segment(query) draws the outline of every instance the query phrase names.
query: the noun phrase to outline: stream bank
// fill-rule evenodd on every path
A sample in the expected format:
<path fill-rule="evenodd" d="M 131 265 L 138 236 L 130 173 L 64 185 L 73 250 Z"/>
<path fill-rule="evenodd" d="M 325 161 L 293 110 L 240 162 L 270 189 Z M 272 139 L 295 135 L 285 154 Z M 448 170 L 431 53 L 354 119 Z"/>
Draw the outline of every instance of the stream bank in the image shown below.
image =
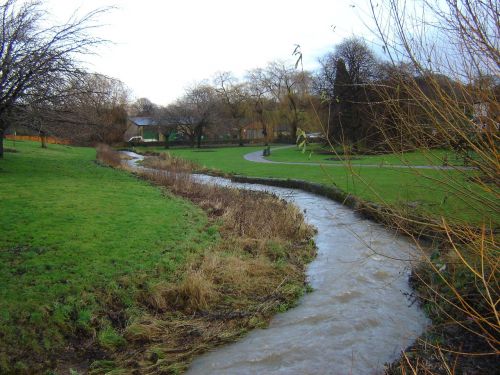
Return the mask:
<path fill-rule="evenodd" d="M 267 329 L 256 329 L 238 342 L 222 347 L 195 360 L 187 373 L 196 374 L 295 374 L 314 373 L 337 374 L 349 373 L 353 374 L 382 373 L 385 364 L 397 359 L 400 353 L 422 333 L 428 323 L 427 318 L 414 302 L 408 280 L 412 263 L 416 261 L 418 252 L 411 242 L 378 224 L 361 217 L 350 209 L 332 200 L 299 190 L 261 185 L 236 183 L 224 178 L 197 175 L 196 179 L 203 183 L 269 192 L 299 207 L 304 213 L 307 221 L 319 230 L 315 238 L 319 256 L 308 266 L 307 278 L 314 291 L 304 296 L 297 307 L 274 317 Z"/>

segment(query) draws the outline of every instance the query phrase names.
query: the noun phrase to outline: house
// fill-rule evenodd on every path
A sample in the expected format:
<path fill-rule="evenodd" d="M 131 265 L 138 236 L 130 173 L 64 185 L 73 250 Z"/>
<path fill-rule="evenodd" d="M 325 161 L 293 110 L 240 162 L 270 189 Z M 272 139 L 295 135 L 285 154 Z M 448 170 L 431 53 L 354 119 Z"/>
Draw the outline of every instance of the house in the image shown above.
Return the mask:
<path fill-rule="evenodd" d="M 140 140 L 144 142 L 161 142 L 165 141 L 165 137 L 159 124 L 154 118 L 150 117 L 129 117 L 128 120 L 128 125 L 123 137 L 124 141 L 128 142 L 134 138 Z"/>

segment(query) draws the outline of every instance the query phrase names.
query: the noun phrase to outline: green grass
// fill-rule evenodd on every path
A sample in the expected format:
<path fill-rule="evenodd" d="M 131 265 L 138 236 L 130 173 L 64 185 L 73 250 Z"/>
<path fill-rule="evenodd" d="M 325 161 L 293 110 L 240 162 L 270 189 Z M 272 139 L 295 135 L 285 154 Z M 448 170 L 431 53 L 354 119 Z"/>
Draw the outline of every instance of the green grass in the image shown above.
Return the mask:
<path fill-rule="evenodd" d="M 108 316 L 109 311 L 120 311 L 125 320 L 137 313 L 136 292 L 154 280 L 171 278 L 176 270 L 185 262 L 190 253 L 196 252 L 217 240 L 217 231 L 205 231 L 208 219 L 202 211 L 184 200 L 170 196 L 166 197 L 159 189 L 126 173 L 95 164 L 95 149 L 50 145 L 47 150 L 32 142 L 15 142 L 16 153 L 7 152 L 0 163 L 0 371 L 16 355 L 42 354 L 65 346 L 68 337 L 97 333 L 101 344 L 111 346 L 124 343 L 112 328 L 113 317 Z M 6 142 L 6 147 L 13 148 L 12 142 Z"/>
<path fill-rule="evenodd" d="M 454 165 L 459 166 L 463 165 L 463 159 L 451 150 L 439 149 L 431 149 L 429 150 L 421 150 L 399 154 L 371 155 L 351 155 L 348 161 L 354 165 L 360 164 L 369 165 L 408 165 L 417 166 L 434 165 L 432 166 Z M 344 160 L 339 160 L 336 154 L 328 154 L 331 150 L 328 146 L 324 147 L 318 144 L 307 145 L 305 152 L 296 147 L 275 150 L 268 159 L 273 161 L 286 162 L 320 163 L 331 164 L 343 164 Z M 338 156 L 342 157 L 341 151 Z"/>
<path fill-rule="evenodd" d="M 180 148 L 168 150 L 171 154 L 197 163 L 204 167 L 232 174 L 238 174 L 255 177 L 268 177 L 298 179 L 329 185 L 335 185 L 342 189 L 366 200 L 403 207 L 409 210 L 438 217 L 442 216 L 457 222 L 481 222 L 485 216 L 492 215 L 497 219 L 496 213 L 484 212 L 482 202 L 471 199 L 471 191 L 478 192 L 478 186 L 467 180 L 474 172 L 461 173 L 456 171 L 420 170 L 400 169 L 387 167 L 379 168 L 367 168 L 356 166 L 353 162 L 352 168 L 325 165 L 321 166 L 307 165 L 286 165 L 257 163 L 246 161 L 242 156 L 250 152 L 263 149 L 263 146 L 247 146 L 242 147 L 195 149 Z M 296 161 L 298 157 L 305 157 L 301 152 L 291 148 L 272 152 L 273 157 L 284 156 L 282 161 Z M 416 164 L 421 164 L 421 155 L 416 154 L 411 156 Z M 147 148 L 147 150 L 165 152 L 162 148 Z M 493 197 L 483 194 L 484 199 L 492 199 Z M 286 158 L 290 153 L 295 157 Z M 390 160 L 391 156 L 386 156 L 386 160 Z M 456 190 L 462 191 L 459 195 Z M 392 156 L 393 161 L 397 156 Z"/>

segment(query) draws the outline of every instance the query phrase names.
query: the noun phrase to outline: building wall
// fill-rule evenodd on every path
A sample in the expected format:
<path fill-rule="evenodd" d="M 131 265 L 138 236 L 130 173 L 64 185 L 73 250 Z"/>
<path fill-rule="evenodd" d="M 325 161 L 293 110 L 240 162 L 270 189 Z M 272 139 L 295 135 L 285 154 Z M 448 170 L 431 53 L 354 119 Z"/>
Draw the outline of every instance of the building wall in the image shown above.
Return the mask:
<path fill-rule="evenodd" d="M 129 121 L 129 125 L 123 136 L 123 140 L 127 142 L 131 137 L 137 136 L 141 135 L 139 127 L 133 123 Z"/>
<path fill-rule="evenodd" d="M 144 141 L 159 141 L 159 135 L 157 127 L 153 126 L 141 126 L 141 134 L 143 138 Z"/>
<path fill-rule="evenodd" d="M 158 141 L 162 142 L 165 141 L 165 137 L 159 130 L 158 126 L 154 125 L 150 126 L 138 126 L 129 120 L 129 125 L 123 136 L 123 140 L 127 142 L 129 141 L 129 139 L 135 136 L 139 136 L 143 137 L 144 141 Z"/>

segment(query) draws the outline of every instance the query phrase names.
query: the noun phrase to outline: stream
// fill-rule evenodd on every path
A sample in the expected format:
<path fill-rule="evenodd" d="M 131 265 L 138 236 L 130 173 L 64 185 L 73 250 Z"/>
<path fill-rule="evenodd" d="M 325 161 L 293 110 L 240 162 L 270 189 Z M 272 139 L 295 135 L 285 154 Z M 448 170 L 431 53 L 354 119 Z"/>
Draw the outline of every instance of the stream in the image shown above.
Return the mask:
<path fill-rule="evenodd" d="M 202 175 L 195 175 L 200 182 L 251 190 L 268 191 L 296 205 L 303 211 L 307 222 L 316 227 L 318 231 L 314 239 L 317 246 L 317 256 L 307 267 L 307 278 L 314 291 L 303 296 L 297 307 L 275 316 L 267 329 L 255 329 L 237 342 L 220 347 L 195 359 L 186 374 L 378 374 L 383 372 L 384 364 L 392 361 L 423 332 L 429 321 L 412 298 L 412 291 L 408 283 L 411 261 L 416 259 L 419 252 L 409 240 L 371 221 L 362 218 L 350 209 L 329 199 L 299 190 L 253 184 L 235 183 L 227 179 Z M 134 159 L 127 162 L 137 169 L 136 162 L 143 157 L 133 153 L 126 153 Z"/>

